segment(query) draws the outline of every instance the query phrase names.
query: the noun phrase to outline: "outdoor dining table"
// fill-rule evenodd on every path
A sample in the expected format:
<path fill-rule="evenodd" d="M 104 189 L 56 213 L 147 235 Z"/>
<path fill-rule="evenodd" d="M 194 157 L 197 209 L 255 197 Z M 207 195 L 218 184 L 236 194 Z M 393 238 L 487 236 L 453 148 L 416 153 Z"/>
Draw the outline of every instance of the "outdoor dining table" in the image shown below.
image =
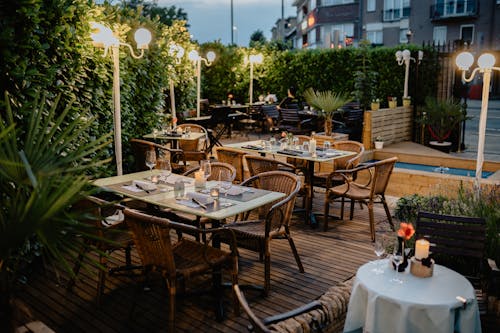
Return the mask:
<path fill-rule="evenodd" d="M 192 132 L 188 134 L 183 134 L 174 132 L 170 133 L 166 132 L 160 132 L 156 133 L 150 133 L 143 136 L 143 138 L 147 139 L 160 140 L 170 141 L 172 148 L 178 148 L 178 140 L 196 140 L 205 137 L 205 133 L 199 132 Z"/>
<path fill-rule="evenodd" d="M 220 224 L 226 219 L 254 209 L 284 197 L 284 193 L 245 187 L 236 185 L 232 185 L 232 191 L 227 195 L 221 194 L 219 199 L 213 203 L 207 204 L 205 208 L 191 201 L 189 195 L 195 193 L 198 197 L 209 196 L 209 190 L 213 187 L 219 187 L 219 182 L 215 181 L 207 181 L 205 187 L 199 188 L 195 188 L 195 183 L 193 178 L 175 174 L 168 176 L 165 184 L 161 184 L 155 185 L 156 189 L 146 191 L 133 185 L 134 182 L 148 182 L 151 176 L 160 176 L 161 170 L 154 169 L 152 172 L 146 171 L 98 179 L 93 182 L 94 185 L 115 193 L 153 205 L 160 207 L 167 208 L 186 213 L 208 218 Z M 179 181 L 183 182 L 185 186 L 185 195 L 179 198 L 175 197 L 174 185 L 175 181 Z"/>
<path fill-rule="evenodd" d="M 416 277 L 409 272 L 409 268 L 403 273 L 396 273 L 386 258 L 382 260 L 369 262 L 358 269 L 353 286 L 344 328 L 344 332 L 368 332 L 375 333 L 379 332 L 436 333 L 449 333 L 458 332 L 477 333 L 481 332 L 481 327 L 479 311 L 474 289 L 469 281 L 459 273 L 440 265 L 434 264 L 433 276 L 426 278 Z M 402 283 L 390 281 L 397 274 Z"/>
<path fill-rule="evenodd" d="M 318 149 L 314 157 L 310 152 L 306 152 L 298 149 L 283 149 L 278 145 L 274 145 L 269 148 L 264 144 L 263 140 L 250 141 L 228 144 L 225 145 L 225 146 L 248 152 L 256 152 L 263 156 L 267 154 L 285 157 L 292 157 L 296 159 L 305 160 L 307 163 L 307 173 L 305 176 L 305 180 L 308 185 L 308 190 L 309 192 L 306 198 L 306 223 L 312 223 L 315 219 L 314 214 L 312 211 L 313 189 L 313 181 L 315 163 L 328 162 L 347 156 L 354 155 L 355 152 L 330 149 L 328 152 Z"/>

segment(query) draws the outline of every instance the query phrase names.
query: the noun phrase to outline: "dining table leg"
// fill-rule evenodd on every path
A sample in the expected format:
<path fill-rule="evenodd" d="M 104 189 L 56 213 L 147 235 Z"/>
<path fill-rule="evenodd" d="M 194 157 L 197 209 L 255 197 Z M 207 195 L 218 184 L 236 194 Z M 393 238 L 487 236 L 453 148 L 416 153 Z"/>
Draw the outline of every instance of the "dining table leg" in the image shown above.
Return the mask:
<path fill-rule="evenodd" d="M 314 188 L 313 184 L 314 172 L 314 161 L 308 160 L 307 163 L 307 175 L 305 175 L 305 181 L 307 185 L 306 210 L 306 224 L 308 224 L 313 228 L 317 227 L 317 221 L 313 211 L 313 200 Z"/>

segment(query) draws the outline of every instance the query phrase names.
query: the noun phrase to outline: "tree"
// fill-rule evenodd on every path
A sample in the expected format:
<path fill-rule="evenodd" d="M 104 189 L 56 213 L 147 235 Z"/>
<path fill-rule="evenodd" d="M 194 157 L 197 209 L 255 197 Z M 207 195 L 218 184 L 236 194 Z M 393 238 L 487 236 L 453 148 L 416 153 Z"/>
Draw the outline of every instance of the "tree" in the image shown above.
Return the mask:
<path fill-rule="evenodd" d="M 250 39 L 249 46 L 252 47 L 258 46 L 260 44 L 262 45 L 266 43 L 267 41 L 262 30 L 255 30 L 250 37 Z"/>
<path fill-rule="evenodd" d="M 142 12 L 143 16 L 149 17 L 153 19 L 157 17 L 160 22 L 166 25 L 171 26 L 174 20 L 182 20 L 187 21 L 188 16 L 187 15 L 182 8 L 176 8 L 176 6 L 163 7 L 159 6 L 156 2 L 147 2 L 143 0 L 132 0 L 123 2 L 123 7 L 130 7 L 136 9 L 141 6 L 143 8 Z"/>

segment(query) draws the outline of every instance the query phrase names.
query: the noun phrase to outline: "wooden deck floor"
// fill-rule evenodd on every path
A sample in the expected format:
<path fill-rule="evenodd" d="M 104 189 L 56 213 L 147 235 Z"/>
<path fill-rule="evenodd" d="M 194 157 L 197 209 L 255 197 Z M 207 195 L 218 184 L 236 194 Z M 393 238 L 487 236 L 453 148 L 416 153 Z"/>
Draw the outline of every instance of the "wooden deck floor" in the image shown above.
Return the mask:
<path fill-rule="evenodd" d="M 48 272 L 31 279 L 21 295 L 23 300 L 30 308 L 35 318 L 44 322 L 57 332 L 166 332 L 167 302 L 165 290 L 159 281 L 152 281 L 151 291 L 136 293 L 136 279 L 128 276 L 113 276 L 107 278 L 105 294 L 100 309 L 95 304 L 95 289 L 97 276 L 95 272 L 82 270 L 73 291 L 67 291 L 65 286 L 68 277 Z M 312 229 L 303 223 L 303 214 L 298 213 L 294 218 L 292 233 L 306 272 L 299 272 L 286 240 L 277 240 L 272 242 L 272 287 L 270 295 L 264 299 L 258 292 L 250 290 L 245 293 L 257 315 L 264 317 L 294 308 L 318 297 L 329 287 L 354 275 L 358 267 L 364 263 L 375 258 L 369 236 L 368 217 L 366 208 L 361 211 L 358 206 L 353 221 L 331 221 L 328 232 L 323 232 L 321 228 Z M 211 295 L 181 297 L 178 302 L 176 332 L 246 332 L 247 320 L 244 315 L 237 317 L 232 311 L 232 301 L 228 289 L 225 300 L 226 318 L 221 322 L 215 321 Z M 263 264 L 259 262 L 257 253 L 241 249 L 239 284 L 263 284 Z M 379 234 L 389 229 L 383 210 L 376 207 L 375 215 Z M 113 254 L 110 264 L 122 264 L 123 253 Z M 323 197 L 319 193 L 315 201 L 321 202 Z M 135 311 L 130 315 L 135 300 L 136 304 Z M 134 255 L 134 261 L 138 262 L 138 258 Z"/>

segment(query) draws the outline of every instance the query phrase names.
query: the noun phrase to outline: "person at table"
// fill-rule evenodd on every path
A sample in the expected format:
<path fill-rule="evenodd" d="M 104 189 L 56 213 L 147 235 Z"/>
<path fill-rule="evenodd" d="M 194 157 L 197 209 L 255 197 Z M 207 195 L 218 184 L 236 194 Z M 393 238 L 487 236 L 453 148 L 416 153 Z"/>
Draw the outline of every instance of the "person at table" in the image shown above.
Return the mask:
<path fill-rule="evenodd" d="M 265 96 L 264 101 L 269 104 L 272 104 L 277 102 L 277 98 L 275 94 L 271 94 L 269 91 L 268 94 Z"/>
<path fill-rule="evenodd" d="M 281 108 L 288 109 L 300 109 L 300 105 L 298 100 L 296 97 L 296 90 L 294 87 L 290 87 L 287 92 L 287 97 L 286 97 L 281 101 L 277 107 L 279 109 L 283 109 Z"/>

